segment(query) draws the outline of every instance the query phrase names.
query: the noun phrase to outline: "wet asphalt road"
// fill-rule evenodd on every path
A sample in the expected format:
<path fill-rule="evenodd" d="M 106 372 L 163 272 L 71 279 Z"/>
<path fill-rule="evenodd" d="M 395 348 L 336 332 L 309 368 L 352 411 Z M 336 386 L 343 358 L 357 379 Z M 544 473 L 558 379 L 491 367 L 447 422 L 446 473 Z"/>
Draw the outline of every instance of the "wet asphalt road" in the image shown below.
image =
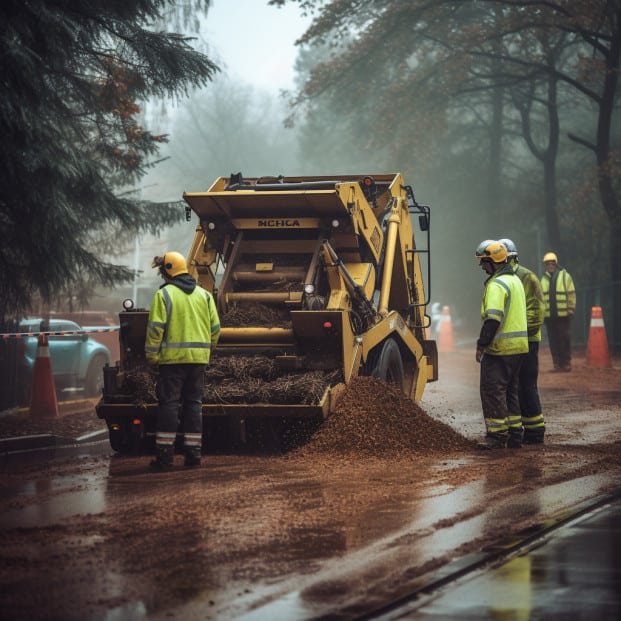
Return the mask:
<path fill-rule="evenodd" d="M 565 621 L 581 620 L 616 621 L 621 617 L 621 498 L 589 511 L 534 542 L 508 559 L 475 571 L 429 594 L 423 594 L 416 601 L 374 618 L 384 621 L 392 620 L 433 621 L 494 619 L 512 621 L 539 619 Z"/>
<path fill-rule="evenodd" d="M 621 488 L 621 467 L 614 457 L 620 437 L 618 409 L 590 409 L 591 431 L 583 430 L 587 400 L 577 401 L 571 417 L 565 410 L 556 421 L 554 403 L 563 404 L 575 388 L 550 398 L 550 444 L 497 455 L 475 454 L 361 460 L 316 456 L 312 459 L 262 455 L 208 455 L 203 468 L 160 474 L 148 473 L 148 456 L 113 456 L 106 443 L 22 455 L 3 463 L 0 491 L 0 608 L 7 619 L 119 620 L 132 619 L 356 619 L 433 581 L 460 560 L 506 540 L 509 533 L 528 533 L 555 517 Z M 588 531 L 585 520 L 570 527 L 587 531 L 585 546 L 610 559 L 600 575 L 578 563 L 589 556 L 547 543 L 532 552 L 527 573 L 518 554 L 507 571 L 487 570 L 452 587 L 396 618 L 596 618 L 592 616 L 555 617 L 539 613 L 563 611 L 545 607 L 559 588 L 582 590 L 585 602 L 599 593 L 615 611 L 608 584 L 615 582 L 619 533 L 605 520 Z M 429 386 L 424 407 L 474 437 L 481 425 L 476 381 L 459 364 L 449 382 Z M 530 605 L 522 605 L 525 589 L 530 593 Z M 498 607 L 498 598 L 511 602 L 518 603 Z M 581 573 L 589 578 L 581 585 L 576 579 Z"/>

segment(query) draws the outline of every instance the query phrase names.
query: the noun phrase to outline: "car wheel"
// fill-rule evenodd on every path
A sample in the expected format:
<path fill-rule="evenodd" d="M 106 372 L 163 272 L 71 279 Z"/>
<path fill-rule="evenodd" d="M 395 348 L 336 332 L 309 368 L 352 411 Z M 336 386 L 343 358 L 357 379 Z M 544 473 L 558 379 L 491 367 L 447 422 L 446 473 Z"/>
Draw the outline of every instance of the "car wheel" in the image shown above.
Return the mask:
<path fill-rule="evenodd" d="M 94 357 L 89 365 L 85 381 L 85 391 L 87 396 L 98 396 L 102 394 L 104 380 L 103 379 L 103 368 L 107 361 L 104 356 L 99 355 Z"/>

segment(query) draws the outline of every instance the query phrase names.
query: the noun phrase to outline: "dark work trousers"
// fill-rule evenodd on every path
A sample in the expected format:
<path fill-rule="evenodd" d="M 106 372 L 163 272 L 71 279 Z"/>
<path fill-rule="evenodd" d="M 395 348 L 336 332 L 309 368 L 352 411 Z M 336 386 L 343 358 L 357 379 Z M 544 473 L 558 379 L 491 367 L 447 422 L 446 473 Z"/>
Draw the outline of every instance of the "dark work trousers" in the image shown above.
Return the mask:
<path fill-rule="evenodd" d="M 503 446 L 508 441 L 510 446 L 521 446 L 523 434 L 518 393 L 519 377 L 520 368 L 526 356 L 525 354 L 504 356 L 484 354 L 481 361 L 480 378 L 480 393 L 487 434 L 488 438 Z"/>
<path fill-rule="evenodd" d="M 564 370 L 569 370 L 571 367 L 571 333 L 570 329 L 571 317 L 566 316 L 564 317 L 546 318 L 545 322 L 553 364 L 555 369 Z"/>
<path fill-rule="evenodd" d="M 204 372 L 207 365 L 201 364 L 165 364 L 159 366 L 159 374 L 156 387 L 158 402 L 156 441 L 158 445 L 173 445 L 179 425 L 179 414 L 181 414 L 181 430 L 186 441 L 188 435 L 195 439 L 199 438 L 198 434 L 202 434 L 202 400 L 204 384 Z"/>
<path fill-rule="evenodd" d="M 520 408 L 524 430 L 524 442 L 542 442 L 545 430 L 544 419 L 538 389 L 538 379 L 539 363 L 538 358 L 539 342 L 529 341 L 529 351 L 522 363 L 519 374 L 519 387 L 518 391 Z"/>

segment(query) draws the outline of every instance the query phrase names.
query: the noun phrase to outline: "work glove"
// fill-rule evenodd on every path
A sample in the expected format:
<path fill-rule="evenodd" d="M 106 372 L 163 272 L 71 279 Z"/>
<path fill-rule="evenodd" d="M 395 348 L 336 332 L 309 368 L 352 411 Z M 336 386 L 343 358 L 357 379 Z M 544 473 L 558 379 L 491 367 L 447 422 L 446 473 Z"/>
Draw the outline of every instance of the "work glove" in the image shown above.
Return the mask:
<path fill-rule="evenodd" d="M 476 352 L 476 357 L 475 355 L 476 361 L 476 362 L 480 363 L 483 357 L 484 353 L 484 349 L 480 347 L 477 347 Z"/>

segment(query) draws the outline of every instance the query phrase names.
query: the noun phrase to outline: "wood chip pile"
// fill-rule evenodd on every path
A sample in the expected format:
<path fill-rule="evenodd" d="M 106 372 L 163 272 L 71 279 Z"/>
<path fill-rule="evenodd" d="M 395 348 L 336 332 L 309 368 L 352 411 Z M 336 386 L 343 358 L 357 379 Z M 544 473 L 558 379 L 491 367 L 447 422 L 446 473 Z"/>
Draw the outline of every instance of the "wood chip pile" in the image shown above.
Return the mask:
<path fill-rule="evenodd" d="M 135 404 L 141 404 L 156 403 L 157 399 L 155 393 L 155 375 L 145 370 L 139 370 L 126 373 L 120 391 L 124 395 L 130 395 Z"/>
<path fill-rule="evenodd" d="M 246 303 L 242 305 L 232 305 L 227 312 L 220 317 L 222 327 L 270 327 L 291 328 L 291 323 L 289 311 L 285 308 L 271 307 L 267 305 L 256 303 Z"/>
<path fill-rule="evenodd" d="M 205 401 L 212 403 L 260 403 L 283 404 L 315 404 L 319 402 L 327 386 L 340 382 L 340 371 L 318 371 L 298 372 L 284 371 L 275 366 L 273 359 L 263 356 L 231 356 L 229 357 L 216 357 L 207 369 L 206 376 Z"/>
<path fill-rule="evenodd" d="M 270 358 L 263 356 L 241 356 L 219 357 L 215 356 L 206 371 L 203 403 L 244 404 L 265 403 L 278 404 L 315 404 L 319 402 L 327 387 L 341 381 L 341 371 L 318 371 L 298 372 L 284 371 L 278 368 Z M 134 403 L 157 403 L 155 392 L 155 377 L 144 370 L 140 370 L 126 374 L 121 390 L 122 394 L 131 396 Z"/>
<path fill-rule="evenodd" d="M 361 376 L 352 380 L 338 402 L 335 411 L 321 426 L 306 445 L 296 452 L 310 455 L 320 452 L 341 455 L 350 454 L 376 456 L 396 455 L 406 453 L 459 452 L 473 448 L 473 443 L 445 424 L 432 418 L 421 408 L 396 388 L 374 378 Z"/>

